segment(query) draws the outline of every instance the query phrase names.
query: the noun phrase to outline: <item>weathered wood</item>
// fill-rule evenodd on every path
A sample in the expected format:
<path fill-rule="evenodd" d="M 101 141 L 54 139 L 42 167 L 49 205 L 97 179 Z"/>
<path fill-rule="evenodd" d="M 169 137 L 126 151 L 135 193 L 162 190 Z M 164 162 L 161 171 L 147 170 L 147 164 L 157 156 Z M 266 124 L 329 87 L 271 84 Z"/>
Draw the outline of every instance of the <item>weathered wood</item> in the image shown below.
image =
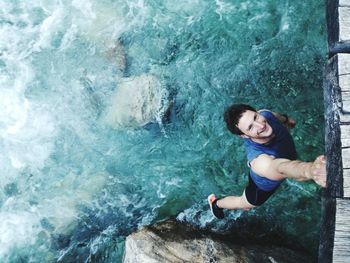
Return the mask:
<path fill-rule="evenodd" d="M 342 109 L 344 112 L 345 113 L 350 113 L 350 92 L 342 92 Z"/>
<path fill-rule="evenodd" d="M 346 147 L 350 147 L 350 125 L 340 125 L 341 135 L 341 144 L 343 148 Z"/>
<path fill-rule="evenodd" d="M 344 75 L 340 75 L 339 78 L 339 85 L 341 89 L 342 92 L 345 92 L 350 91 L 350 74 L 346 74 Z"/>
<path fill-rule="evenodd" d="M 339 114 L 340 122 L 343 123 L 350 123 L 350 114 L 346 113 L 341 113 Z"/>
<path fill-rule="evenodd" d="M 333 256 L 333 263 L 344 263 L 349 262 L 350 256 L 350 235 L 349 237 L 350 229 L 350 200 L 346 199 L 336 199 L 336 218 L 335 223 L 336 221 L 334 241 Z"/>
<path fill-rule="evenodd" d="M 350 6 L 350 0 L 339 0 L 339 6 Z"/>
<path fill-rule="evenodd" d="M 334 45 L 339 39 L 339 33 L 338 12 L 338 1 L 336 0 L 326 0 L 326 12 L 327 32 L 328 32 L 327 36 L 327 40 L 329 49 L 331 49 Z M 330 51 L 329 58 L 333 55 Z"/>
<path fill-rule="evenodd" d="M 340 75 L 339 78 L 339 85 L 341 90 L 342 104 L 343 104 L 342 108 L 345 113 L 350 113 L 350 74 L 346 74 L 344 75 Z"/>
<path fill-rule="evenodd" d="M 321 263 L 331 263 L 333 255 L 335 221 L 336 207 L 336 197 L 343 197 L 342 161 L 341 156 L 340 122 L 339 118 L 341 117 L 342 111 L 340 111 L 341 105 L 341 92 L 338 81 L 338 56 L 333 56 L 328 62 L 325 68 L 324 80 L 323 82 L 325 113 L 325 147 L 327 159 L 327 187 L 324 189 L 322 199 L 322 210 L 321 227 L 318 262 Z M 333 10 L 328 8 L 329 7 L 336 7 L 336 1 L 327 0 L 327 16 L 328 33 L 333 22 L 328 20 L 334 17 Z M 335 36 L 328 34 L 328 42 L 333 41 Z"/>
<path fill-rule="evenodd" d="M 350 7 L 345 5 L 343 6 L 339 6 L 338 12 L 339 14 L 339 41 L 341 41 L 350 40 Z"/>
<path fill-rule="evenodd" d="M 338 69 L 339 75 L 341 75 L 350 74 L 350 54 L 338 54 Z"/>
<path fill-rule="evenodd" d="M 350 53 L 350 40 L 346 40 L 348 41 L 343 41 L 334 43 L 332 46 L 329 46 L 329 57 L 333 56 L 334 54 L 341 53 Z"/>
<path fill-rule="evenodd" d="M 324 190 L 329 197 L 342 197 L 343 195 L 342 161 L 340 124 L 339 119 L 341 111 L 341 91 L 338 82 L 338 60 L 339 56 L 335 56 L 328 60 L 326 67 L 323 86 L 324 88 L 325 114 L 325 133 L 326 143 L 327 171 L 328 177 L 327 181 L 328 187 Z"/>
<path fill-rule="evenodd" d="M 344 197 L 349 198 L 350 198 L 350 169 L 343 169 L 343 183 L 344 193 Z"/>
<path fill-rule="evenodd" d="M 335 228 L 336 201 L 335 198 L 329 196 L 329 191 L 324 191 L 322 197 L 322 210 L 320 238 L 318 258 L 318 263 L 330 263 L 332 262 Z"/>
<path fill-rule="evenodd" d="M 346 169 L 350 169 L 350 148 L 344 148 L 346 149 L 342 149 L 342 158 L 343 168 Z"/>
<path fill-rule="evenodd" d="M 339 54 L 337 55 L 338 59 L 338 69 L 339 75 L 338 79 L 340 88 L 341 89 L 342 109 L 344 113 L 350 113 L 350 91 L 349 93 L 350 87 L 350 54 Z M 349 17 L 349 26 L 350 24 L 350 15 Z M 349 11 L 350 13 L 350 9 L 349 7 Z"/>

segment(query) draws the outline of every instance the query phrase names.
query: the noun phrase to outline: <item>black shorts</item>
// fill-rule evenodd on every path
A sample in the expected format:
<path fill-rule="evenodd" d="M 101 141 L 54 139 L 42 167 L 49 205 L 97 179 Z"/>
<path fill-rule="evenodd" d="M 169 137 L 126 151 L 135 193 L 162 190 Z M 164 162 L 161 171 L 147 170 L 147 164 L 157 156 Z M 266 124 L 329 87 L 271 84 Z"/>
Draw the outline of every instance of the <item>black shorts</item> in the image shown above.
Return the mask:
<path fill-rule="evenodd" d="M 250 175 L 248 175 L 249 179 L 249 181 L 247 186 L 245 189 L 245 195 L 249 203 L 255 206 L 259 206 L 263 204 L 276 190 L 278 187 L 270 191 L 264 191 L 258 188 L 254 181 L 252 179 Z"/>

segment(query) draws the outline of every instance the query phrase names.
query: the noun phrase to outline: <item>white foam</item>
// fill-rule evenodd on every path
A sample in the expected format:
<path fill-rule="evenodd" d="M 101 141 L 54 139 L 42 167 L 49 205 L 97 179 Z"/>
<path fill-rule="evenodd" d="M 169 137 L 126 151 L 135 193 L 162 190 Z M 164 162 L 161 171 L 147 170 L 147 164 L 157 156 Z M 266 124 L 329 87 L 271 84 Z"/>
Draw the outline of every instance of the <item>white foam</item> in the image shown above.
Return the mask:
<path fill-rule="evenodd" d="M 202 8 L 206 7 L 205 6 L 203 2 L 204 1 L 195 0 L 188 2 L 190 1 L 185 0 L 181 0 L 175 1 L 171 0 L 170 0 L 163 1 L 164 4 L 167 9 L 171 12 L 183 13 L 196 15 L 200 14 Z"/>
<path fill-rule="evenodd" d="M 15 212 L 2 212 L 0 215 L 0 258 L 2 258 L 12 250 L 15 249 L 19 249 L 23 246 L 34 244 L 37 236 L 41 230 L 40 224 L 38 216 L 32 213 L 24 211 L 19 211 Z"/>
<path fill-rule="evenodd" d="M 285 10 L 281 18 L 279 29 L 280 32 L 287 31 L 289 29 L 290 25 L 290 18 L 289 11 L 290 11 L 287 5 L 286 4 L 284 8 Z"/>
<path fill-rule="evenodd" d="M 31 67 L 23 62 L 8 59 L 7 62 L 9 74 L 6 80 L 7 88 L 0 90 L 0 104 L 3 109 L 0 114 L 0 123 L 1 135 L 4 141 L 5 149 L 12 163 L 15 168 L 22 168 L 25 163 L 29 165 L 37 163 L 36 168 L 41 168 L 51 152 L 53 142 L 49 142 L 49 138 L 55 138 L 55 128 L 54 119 L 43 105 L 36 105 L 30 102 L 25 96 L 25 91 L 27 86 L 34 78 L 34 73 Z M 14 79 L 10 78 L 14 75 Z"/>
<path fill-rule="evenodd" d="M 69 48 L 74 40 L 75 40 L 77 36 L 79 31 L 77 25 L 73 24 L 72 24 L 68 30 L 66 32 L 64 36 L 60 45 L 60 50 L 65 50 Z"/>
<path fill-rule="evenodd" d="M 113 46 L 113 44 L 123 32 L 130 31 L 130 28 L 141 22 L 138 19 L 134 17 L 127 18 L 125 12 L 126 6 L 130 1 L 116 5 L 107 4 L 103 2 L 95 1 L 93 2 L 81 0 L 75 0 L 71 3 L 74 9 L 71 18 L 73 26 L 77 26 L 80 36 L 88 41 L 93 43 L 103 49 L 110 46 Z"/>
<path fill-rule="evenodd" d="M 215 12 L 220 16 L 220 20 L 222 19 L 222 15 L 225 14 L 230 13 L 234 8 L 235 7 L 231 4 L 221 0 L 215 0 L 216 8 Z"/>
<path fill-rule="evenodd" d="M 43 167 L 46 160 L 52 152 L 54 140 L 56 135 L 54 119 L 50 114 L 43 112 L 38 108 L 30 107 L 28 100 L 22 100 L 22 106 L 18 99 L 15 103 L 10 104 L 12 111 L 8 111 L 13 115 L 7 119 L 7 126 L 5 122 L 4 128 L 5 132 L 1 135 L 4 141 L 5 149 L 4 149 L 9 157 L 14 168 L 22 168 L 28 165 L 35 169 L 39 169 Z"/>
<path fill-rule="evenodd" d="M 0 91 L 0 105 L 2 109 L 0 112 L 0 125 L 1 137 L 3 141 L 4 149 L 13 167 L 19 169 L 29 165 L 35 169 L 39 169 L 43 167 L 45 161 L 52 151 L 53 146 L 49 139 L 55 137 L 55 126 L 53 117 L 40 105 L 35 105 L 28 100 L 25 96 L 25 92 L 28 84 L 33 80 L 35 75 L 30 65 L 22 61 L 18 61 L 14 59 L 13 55 L 7 55 L 5 58 L 8 73 L 6 77 L 1 77 L 0 82 L 3 87 Z"/>
<path fill-rule="evenodd" d="M 94 20 L 96 19 L 96 15 L 93 9 L 91 1 L 87 0 L 82 1 L 80 0 L 73 0 L 72 2 L 72 6 L 74 7 L 82 13 L 86 18 L 90 18 L 90 19 Z"/>
<path fill-rule="evenodd" d="M 42 23 L 40 26 L 40 32 L 39 39 L 35 44 L 34 49 L 38 51 L 39 50 L 46 48 L 50 48 L 51 47 L 51 43 L 53 36 L 61 30 L 63 30 L 63 24 L 62 24 L 65 14 L 64 10 L 62 6 L 58 6 Z"/>
<path fill-rule="evenodd" d="M 0 104 L 2 109 L 0 112 L 0 125 L 2 132 L 9 133 L 14 133 L 19 130 L 19 129 L 24 123 L 26 119 L 29 106 L 28 101 L 21 96 L 14 90 L 8 90 L 10 89 L 4 90 L 0 90 Z"/>
<path fill-rule="evenodd" d="M 62 1 L 54 0 L 56 1 L 48 0 L 40 0 L 39 2 L 39 6 L 48 14 L 53 12 L 59 2 L 60 2 Z"/>

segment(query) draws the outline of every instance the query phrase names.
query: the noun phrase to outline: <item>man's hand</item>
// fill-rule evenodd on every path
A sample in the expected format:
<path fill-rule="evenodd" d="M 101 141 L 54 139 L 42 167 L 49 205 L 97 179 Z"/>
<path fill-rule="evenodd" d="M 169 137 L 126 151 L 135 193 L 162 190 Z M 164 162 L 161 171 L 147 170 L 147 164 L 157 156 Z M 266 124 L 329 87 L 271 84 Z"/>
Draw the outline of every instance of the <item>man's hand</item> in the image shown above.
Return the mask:
<path fill-rule="evenodd" d="M 313 179 L 316 183 L 322 187 L 326 187 L 327 174 L 326 173 L 326 160 L 324 155 L 321 155 L 316 158 L 310 167 L 307 172 L 308 173 L 307 175 L 308 177 Z"/>

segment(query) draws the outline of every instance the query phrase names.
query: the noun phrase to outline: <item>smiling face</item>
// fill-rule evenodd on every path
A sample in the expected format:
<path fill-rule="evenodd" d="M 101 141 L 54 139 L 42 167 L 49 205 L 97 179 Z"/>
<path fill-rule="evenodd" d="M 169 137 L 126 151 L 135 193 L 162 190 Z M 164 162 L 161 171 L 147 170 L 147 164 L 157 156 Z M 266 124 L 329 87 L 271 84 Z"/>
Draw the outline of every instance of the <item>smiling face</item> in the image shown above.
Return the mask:
<path fill-rule="evenodd" d="M 260 143 L 265 143 L 267 142 L 274 136 L 272 128 L 263 116 L 257 112 L 246 110 L 242 115 L 238 122 L 237 126 L 243 133 L 241 137 L 245 138 L 249 138 L 255 142 Z"/>

